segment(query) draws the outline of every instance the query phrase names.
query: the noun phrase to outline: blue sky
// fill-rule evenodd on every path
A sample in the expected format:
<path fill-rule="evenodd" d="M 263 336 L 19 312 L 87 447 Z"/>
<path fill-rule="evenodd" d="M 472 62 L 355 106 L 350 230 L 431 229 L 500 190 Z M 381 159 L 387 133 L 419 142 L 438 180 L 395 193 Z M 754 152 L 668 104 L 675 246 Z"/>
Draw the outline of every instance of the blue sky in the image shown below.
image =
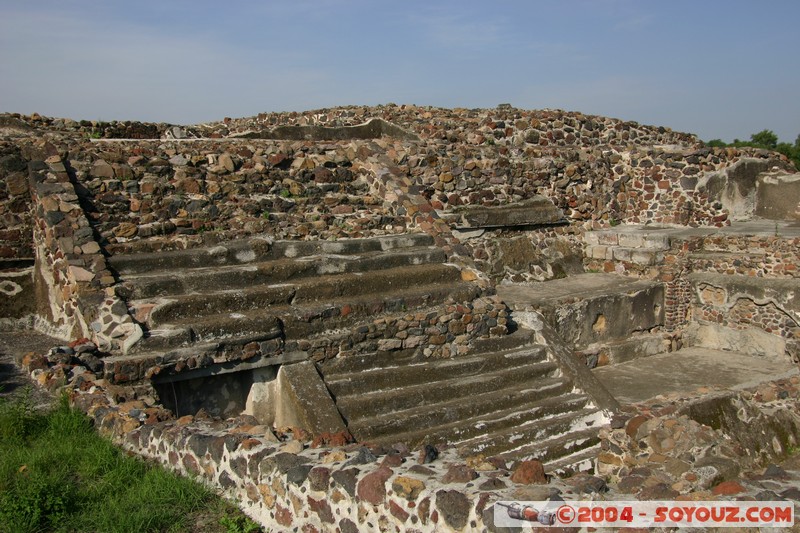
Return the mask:
<path fill-rule="evenodd" d="M 335 0 L 250 1 L 152 0 L 0 0 L 0 110 L 87 119 L 130 119 L 188 124 L 271 111 L 314 109 L 339 105 L 397 103 L 451 107 L 490 107 L 507 102 L 524 109 L 555 108 L 609 116 L 696 133 L 702 138 L 745 139 L 761 129 L 773 129 L 783 141 L 794 142 L 800 131 L 800 1 L 634 0 L 423 1 Z"/>

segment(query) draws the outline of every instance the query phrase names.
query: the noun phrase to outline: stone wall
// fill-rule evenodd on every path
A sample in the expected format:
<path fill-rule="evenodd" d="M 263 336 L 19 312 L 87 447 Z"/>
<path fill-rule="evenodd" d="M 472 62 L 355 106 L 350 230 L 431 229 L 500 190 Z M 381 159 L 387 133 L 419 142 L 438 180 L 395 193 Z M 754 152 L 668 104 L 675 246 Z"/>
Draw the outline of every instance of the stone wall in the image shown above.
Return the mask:
<path fill-rule="evenodd" d="M 268 529 L 285 530 L 358 532 L 366 530 L 440 532 L 474 530 L 498 531 L 494 526 L 494 502 L 513 499 L 544 499 L 552 493 L 539 461 L 514 462 L 479 455 L 463 459 L 452 449 L 423 448 L 412 451 L 402 445 L 384 447 L 349 444 L 348 434 L 323 434 L 311 441 L 300 429 L 280 428 L 277 434 L 247 414 L 221 421 L 201 414 L 175 418 L 167 411 L 144 400 L 130 398 L 80 365 L 48 362 L 46 357 L 29 354 L 22 362 L 39 384 L 52 390 L 67 386 L 72 404 L 87 414 L 100 432 L 125 449 L 204 482 L 238 504 L 248 514 Z"/>
<path fill-rule="evenodd" d="M 333 358 L 367 354 L 379 351 L 415 350 L 425 357 L 448 357 L 466 354 L 472 342 L 478 339 L 507 335 L 508 329 L 508 308 L 496 297 L 482 297 L 471 301 L 447 304 L 428 308 L 423 313 L 400 310 L 407 305 L 412 308 L 418 304 L 400 298 L 395 302 L 396 308 L 373 307 L 373 313 L 381 317 L 367 324 L 353 328 L 339 328 L 335 331 L 300 340 L 285 341 L 281 335 L 280 326 L 276 323 L 265 324 L 263 333 L 274 330 L 274 339 L 262 342 L 253 342 L 243 346 L 232 344 L 213 348 L 213 354 L 206 354 L 199 348 L 167 350 L 152 356 L 106 363 L 103 374 L 112 383 L 129 383 L 151 378 L 157 374 L 175 374 L 216 363 L 227 363 L 233 361 L 252 362 L 262 357 L 273 358 L 299 351 L 306 352 L 317 363 Z M 353 312 L 353 307 L 362 304 L 328 306 L 320 312 L 325 316 L 304 317 L 309 320 L 344 317 Z"/>
<path fill-rule="evenodd" d="M 798 358 L 797 336 L 799 319 L 794 304 L 785 298 L 794 294 L 800 238 L 791 235 L 781 236 L 777 224 L 773 234 L 761 235 L 714 232 L 682 235 L 679 230 L 635 228 L 586 233 L 587 249 L 586 270 L 614 272 L 635 277 L 658 280 L 665 283 L 665 328 L 669 331 L 679 331 L 692 324 L 701 325 L 691 330 L 686 342 L 731 350 L 745 351 L 754 354 L 783 356 L 785 352 L 794 359 Z M 627 255 L 615 252 L 619 248 L 627 251 Z"/>
<path fill-rule="evenodd" d="M 32 237 L 33 227 L 31 216 L 31 199 L 28 185 L 27 164 L 27 159 L 18 144 L 8 141 L 1 141 L 0 146 L 0 260 L 33 259 Z"/>
<path fill-rule="evenodd" d="M 36 257 L 35 281 L 40 315 L 47 320 L 53 335 L 68 340 L 88 337 L 102 350 L 125 350 L 142 332 L 128 314 L 126 304 L 114 295 L 112 286 L 115 282 L 82 208 L 66 167 L 59 155 L 52 155 L 44 161 L 33 160 L 29 165 L 29 176 L 33 208 L 33 241 Z"/>
<path fill-rule="evenodd" d="M 367 172 L 358 162 L 359 155 L 366 157 L 371 149 L 364 145 L 249 140 L 234 142 L 139 142 L 134 144 L 94 143 L 81 145 L 70 164 L 81 187 L 79 191 L 90 206 L 88 215 L 110 252 L 133 251 L 154 251 L 159 249 L 184 247 L 264 233 L 276 239 L 330 239 L 390 234 L 406 232 L 405 220 L 386 211 L 381 198 L 372 197 L 365 176 Z"/>
<path fill-rule="evenodd" d="M 508 308 L 496 297 L 483 297 L 470 302 L 446 304 L 415 313 L 391 314 L 376 319 L 370 324 L 345 334 L 340 338 L 326 333 L 325 338 L 304 340 L 297 343 L 297 349 L 308 352 L 315 361 L 358 354 L 366 354 L 378 351 L 418 350 L 426 357 L 449 357 L 467 354 L 474 339 L 505 336 L 508 332 Z M 291 352 L 294 345 L 286 347 Z"/>

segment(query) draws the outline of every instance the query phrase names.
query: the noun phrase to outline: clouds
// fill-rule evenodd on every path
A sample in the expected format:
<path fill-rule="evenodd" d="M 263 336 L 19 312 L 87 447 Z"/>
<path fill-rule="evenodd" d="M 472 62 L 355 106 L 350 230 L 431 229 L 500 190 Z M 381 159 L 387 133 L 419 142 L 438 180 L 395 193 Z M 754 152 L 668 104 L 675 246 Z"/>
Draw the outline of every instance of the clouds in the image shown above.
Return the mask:
<path fill-rule="evenodd" d="M 356 103 L 373 104 L 390 102 L 465 107 L 492 106 L 504 100 L 521 107 L 556 107 L 618 117 L 728 139 L 770 127 L 783 139 L 794 140 L 800 128 L 797 98 L 800 74 L 792 67 L 800 38 L 794 27 L 800 11 L 798 2 L 777 0 L 764 8 L 740 1 L 647 3 L 630 0 L 510 0 L 500 3 L 460 0 L 389 2 L 350 0 L 240 1 L 224 4 L 207 0 L 142 1 L 138 2 L 73 0 L 25 2 L 0 0 L 0 110 L 94 119 L 135 119 L 189 123 L 274 110 L 307 109 Z"/>

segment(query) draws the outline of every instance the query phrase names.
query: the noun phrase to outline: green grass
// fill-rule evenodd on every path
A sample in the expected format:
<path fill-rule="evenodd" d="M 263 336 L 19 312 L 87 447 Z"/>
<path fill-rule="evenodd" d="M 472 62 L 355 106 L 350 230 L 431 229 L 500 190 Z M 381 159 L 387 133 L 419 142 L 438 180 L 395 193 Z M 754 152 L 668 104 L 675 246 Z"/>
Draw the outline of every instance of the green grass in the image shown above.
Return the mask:
<path fill-rule="evenodd" d="M 182 532 L 186 531 L 249 532 L 260 530 L 253 522 L 201 484 L 126 455 L 95 433 L 89 419 L 72 409 L 64 399 L 51 412 L 41 413 L 33 409 L 26 394 L 11 400 L 0 400 L 0 531 L 11 533 L 24 532 Z"/>

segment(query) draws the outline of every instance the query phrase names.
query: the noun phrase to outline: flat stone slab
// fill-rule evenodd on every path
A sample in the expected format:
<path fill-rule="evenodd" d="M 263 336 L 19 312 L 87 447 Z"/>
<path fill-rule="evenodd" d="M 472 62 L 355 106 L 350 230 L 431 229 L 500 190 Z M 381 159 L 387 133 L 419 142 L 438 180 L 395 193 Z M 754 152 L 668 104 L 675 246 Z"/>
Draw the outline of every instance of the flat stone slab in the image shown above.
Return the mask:
<path fill-rule="evenodd" d="M 732 389 L 745 389 L 761 383 L 800 374 L 800 369 L 790 363 L 737 353 L 692 347 L 675 352 L 656 355 L 639 359 L 626 363 L 596 368 L 592 372 L 617 400 L 623 404 L 640 403 L 660 395 L 693 393 L 702 387 L 716 387 Z"/>
<path fill-rule="evenodd" d="M 525 309 L 531 306 L 539 306 L 545 303 L 564 300 L 596 298 L 600 296 L 632 292 L 654 287 L 659 283 L 645 280 L 639 280 L 614 274 L 586 273 L 561 279 L 531 284 L 518 284 L 498 285 L 497 294 L 513 309 Z"/>
<path fill-rule="evenodd" d="M 703 226 L 701 227 L 675 226 L 655 224 L 625 224 L 602 230 L 587 233 L 588 236 L 594 233 L 613 233 L 621 235 L 627 234 L 633 237 L 642 234 L 653 237 L 660 236 L 679 240 L 710 235 L 769 236 L 775 237 L 776 233 L 783 238 L 793 238 L 800 237 L 800 221 L 790 221 L 758 219 L 743 221 L 734 221 L 730 226 L 718 227 Z"/>
<path fill-rule="evenodd" d="M 441 217 L 458 230 L 467 230 L 483 228 L 491 228 L 550 225 L 564 223 L 564 216 L 562 211 L 554 205 L 550 199 L 540 196 L 534 197 L 517 203 L 500 206 L 461 206 L 454 209 L 450 212 L 440 213 Z"/>

